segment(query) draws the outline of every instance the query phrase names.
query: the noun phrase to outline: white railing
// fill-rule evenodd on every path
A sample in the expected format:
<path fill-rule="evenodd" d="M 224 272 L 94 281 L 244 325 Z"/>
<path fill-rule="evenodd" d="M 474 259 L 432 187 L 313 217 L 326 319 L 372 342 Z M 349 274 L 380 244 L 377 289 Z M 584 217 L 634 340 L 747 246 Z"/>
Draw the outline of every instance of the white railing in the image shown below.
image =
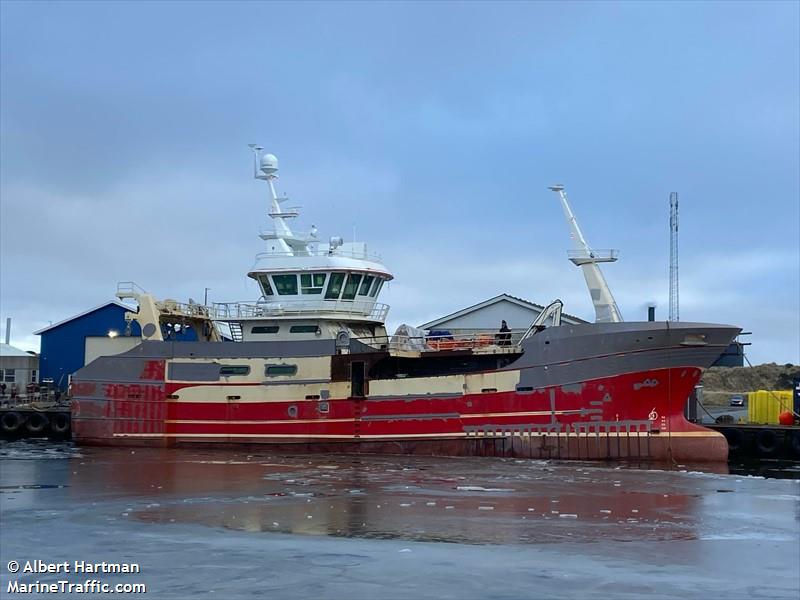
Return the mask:
<path fill-rule="evenodd" d="M 290 252 L 261 252 L 256 255 L 256 260 L 286 258 L 292 258 L 308 256 L 315 257 L 340 257 L 364 260 L 368 260 L 373 262 L 382 263 L 381 255 L 373 253 L 351 251 L 320 249 L 312 250 L 307 248 L 307 250 Z"/>
<path fill-rule="evenodd" d="M 436 351 L 469 350 L 492 347 L 516 347 L 524 334 L 522 331 L 515 331 L 502 333 L 497 331 L 486 331 L 466 334 L 430 335 L 419 337 L 393 335 L 381 337 L 357 338 L 357 340 L 369 346 L 396 351 Z"/>
<path fill-rule="evenodd" d="M 619 251 L 615 249 L 595 249 L 587 250 L 581 249 L 579 250 L 570 250 L 567 252 L 569 260 L 577 265 L 582 264 L 600 262 L 615 262 L 618 258 Z"/>
<path fill-rule="evenodd" d="M 161 316 L 172 315 L 223 321 L 241 319 L 266 318 L 278 316 L 301 316 L 318 317 L 322 315 L 331 314 L 369 319 L 373 321 L 384 322 L 390 307 L 384 303 L 340 300 L 306 300 L 256 303 L 246 302 L 214 303 L 210 306 L 194 303 L 184 303 L 169 299 L 156 302 L 156 306 Z M 132 292 L 136 291 L 136 287 L 129 286 L 130 282 L 118 285 L 118 293 Z"/>
<path fill-rule="evenodd" d="M 142 295 L 148 293 L 134 282 L 130 281 L 126 281 L 124 282 L 118 282 L 116 296 L 122 298 L 133 298 L 137 295 Z"/>
<path fill-rule="evenodd" d="M 215 303 L 210 309 L 211 318 L 217 320 L 251 319 L 252 318 L 282 316 L 316 316 L 333 313 L 340 315 L 367 318 L 371 320 L 383 322 L 388 314 L 389 306 L 381 303 L 335 300 L 321 300 L 317 301 L 303 301 L 255 304 L 238 302 L 228 303 Z"/>
<path fill-rule="evenodd" d="M 177 315 L 200 318 L 211 318 L 214 311 L 213 307 L 209 307 L 201 304 L 191 303 L 184 303 L 171 300 L 163 300 L 155 303 L 162 315 Z"/>

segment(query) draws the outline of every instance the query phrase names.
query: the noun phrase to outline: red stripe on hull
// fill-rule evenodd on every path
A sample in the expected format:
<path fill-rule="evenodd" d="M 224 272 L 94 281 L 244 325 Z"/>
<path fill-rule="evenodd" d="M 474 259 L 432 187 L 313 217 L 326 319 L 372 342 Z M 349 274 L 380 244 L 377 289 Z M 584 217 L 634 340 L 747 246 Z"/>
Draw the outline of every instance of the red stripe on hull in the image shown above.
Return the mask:
<path fill-rule="evenodd" d="M 354 398 L 329 400 L 327 413 L 321 413 L 319 400 L 244 402 L 227 398 L 237 394 L 230 387 L 219 385 L 219 402 L 190 402 L 166 399 L 184 386 L 151 382 L 139 386 L 97 384 L 97 390 L 84 390 L 85 396 L 76 398 L 73 408 L 73 436 L 81 443 L 168 445 L 188 443 L 246 444 L 259 443 L 320 450 L 454 454 L 541 456 L 568 458 L 636 458 L 721 461 L 727 459 L 727 444 L 722 436 L 684 420 L 683 405 L 700 376 L 700 369 L 689 367 L 647 371 L 522 392 L 498 392 L 449 397 Z"/>

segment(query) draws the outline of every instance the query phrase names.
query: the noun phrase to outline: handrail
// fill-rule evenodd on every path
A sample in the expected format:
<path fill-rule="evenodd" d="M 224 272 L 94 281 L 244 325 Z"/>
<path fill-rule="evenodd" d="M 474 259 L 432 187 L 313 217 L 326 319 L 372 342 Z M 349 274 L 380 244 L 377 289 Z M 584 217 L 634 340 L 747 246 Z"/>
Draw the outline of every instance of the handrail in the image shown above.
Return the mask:
<path fill-rule="evenodd" d="M 502 332 L 494 330 L 463 334 L 452 334 L 417 336 L 378 336 L 366 338 L 353 338 L 369 346 L 397 351 L 446 351 L 472 349 L 488 347 L 511 348 L 517 346 L 524 332 L 520 331 Z"/>
<path fill-rule="evenodd" d="M 211 318 L 213 311 L 213 307 L 209 307 L 201 304 L 191 303 L 186 303 L 170 300 L 156 302 L 158 308 L 162 313 L 177 314 L 193 317 L 206 318 Z"/>
<path fill-rule="evenodd" d="M 132 281 L 117 282 L 117 296 L 129 297 L 135 294 L 146 294 L 147 292 L 142 288 Z"/>
<path fill-rule="evenodd" d="M 308 249 L 303 251 L 287 252 L 275 252 L 267 251 L 256 254 L 256 260 L 278 258 L 293 258 L 310 256 L 311 257 L 340 257 L 367 260 L 383 264 L 381 255 L 376 253 L 372 253 L 349 251 L 343 251 L 338 249 L 332 250 Z"/>
<path fill-rule="evenodd" d="M 257 304 L 236 302 L 228 303 L 215 303 L 209 308 L 211 318 L 217 320 L 230 320 L 240 318 L 251 318 L 290 315 L 307 315 L 311 317 L 331 313 L 370 318 L 379 321 L 384 321 L 390 307 L 384 303 L 334 300 L 319 300 L 317 301 L 291 301 L 283 303 L 267 303 Z"/>
<path fill-rule="evenodd" d="M 592 259 L 608 261 L 615 260 L 618 258 L 619 253 L 619 249 L 593 249 L 589 250 L 583 249 L 579 249 L 575 250 L 568 250 L 567 253 L 569 259 Z"/>

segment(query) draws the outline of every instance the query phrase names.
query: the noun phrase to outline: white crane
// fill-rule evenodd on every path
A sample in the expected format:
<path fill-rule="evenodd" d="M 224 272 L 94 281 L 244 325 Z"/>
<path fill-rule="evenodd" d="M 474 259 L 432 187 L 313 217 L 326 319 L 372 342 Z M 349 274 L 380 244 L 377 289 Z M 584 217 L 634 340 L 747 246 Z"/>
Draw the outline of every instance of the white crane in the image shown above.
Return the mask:
<path fill-rule="evenodd" d="M 573 240 L 574 250 L 567 253 L 571 262 L 582 269 L 596 313 L 596 322 L 623 322 L 622 316 L 609 287 L 597 263 L 617 261 L 617 250 L 593 250 L 586 241 L 568 202 L 563 185 L 557 184 L 548 188 L 558 195 L 570 230 L 570 234 Z"/>

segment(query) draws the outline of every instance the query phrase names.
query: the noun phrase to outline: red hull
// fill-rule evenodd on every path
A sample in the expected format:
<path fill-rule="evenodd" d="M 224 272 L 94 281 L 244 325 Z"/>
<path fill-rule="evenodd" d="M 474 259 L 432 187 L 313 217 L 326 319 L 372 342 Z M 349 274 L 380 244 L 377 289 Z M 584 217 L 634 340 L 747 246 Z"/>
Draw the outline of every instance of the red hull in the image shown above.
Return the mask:
<path fill-rule="evenodd" d="M 164 361 L 150 361 L 138 383 L 79 382 L 73 392 L 73 437 L 81 443 L 110 445 L 270 444 L 276 449 L 322 451 L 514 456 L 538 458 L 675 460 L 680 461 L 726 461 L 728 449 L 724 436 L 688 422 L 683 417 L 684 404 L 702 372 L 696 367 L 663 368 L 526 391 L 494 392 L 446 397 L 360 398 L 329 399 L 327 413 L 319 413 L 319 400 L 295 400 L 260 402 L 237 402 L 236 385 L 203 384 L 219 390 L 219 402 L 188 402 L 177 400 L 184 385 L 163 382 Z"/>

